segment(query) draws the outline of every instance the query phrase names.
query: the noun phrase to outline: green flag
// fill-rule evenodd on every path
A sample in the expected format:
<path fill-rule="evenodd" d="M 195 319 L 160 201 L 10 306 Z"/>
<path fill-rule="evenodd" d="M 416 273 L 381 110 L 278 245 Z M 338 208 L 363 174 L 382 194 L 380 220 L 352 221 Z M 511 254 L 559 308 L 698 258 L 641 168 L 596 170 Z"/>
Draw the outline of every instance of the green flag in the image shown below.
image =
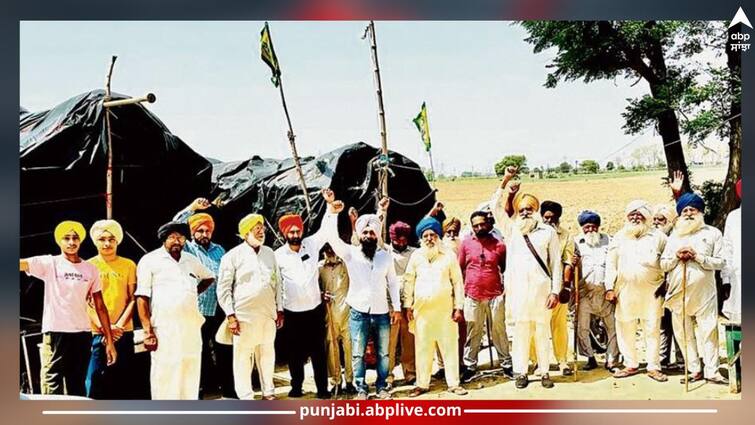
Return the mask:
<path fill-rule="evenodd" d="M 272 74 L 271 80 L 276 87 L 278 87 L 281 73 L 277 57 L 274 50 L 269 28 L 266 21 L 261 33 L 261 59 L 271 68 Z"/>
<path fill-rule="evenodd" d="M 422 141 L 425 145 L 425 149 L 429 152 L 431 148 L 431 142 L 429 129 L 429 125 L 426 106 L 424 101 L 421 108 L 419 113 L 413 121 L 417 128 L 420 132 Z"/>

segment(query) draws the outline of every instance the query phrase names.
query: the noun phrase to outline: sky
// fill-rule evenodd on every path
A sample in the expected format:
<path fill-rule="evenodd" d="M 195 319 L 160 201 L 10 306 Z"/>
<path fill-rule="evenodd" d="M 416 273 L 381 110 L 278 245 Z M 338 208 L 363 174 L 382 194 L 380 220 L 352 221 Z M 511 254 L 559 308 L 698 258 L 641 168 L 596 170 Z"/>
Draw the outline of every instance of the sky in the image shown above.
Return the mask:
<path fill-rule="evenodd" d="M 623 134 L 625 100 L 648 93 L 646 83 L 624 80 L 561 83 L 555 90 L 543 87 L 552 51 L 535 55 L 523 29 L 509 22 L 376 22 L 376 30 L 387 125 L 388 147 L 427 167 L 428 158 L 412 120 L 417 114 L 423 101 L 427 104 L 436 173 L 458 174 L 464 171 L 491 172 L 496 161 L 508 154 L 526 154 L 529 166 L 556 165 L 563 161 L 594 159 L 603 163 L 621 156 L 627 157 L 635 146 L 660 142 L 660 137 L 651 130 L 638 137 Z M 158 102 L 147 106 L 178 136 L 200 154 L 224 161 L 241 160 L 255 155 L 277 158 L 290 157 L 286 124 L 279 93 L 270 80 L 271 72 L 259 55 L 259 33 L 264 23 L 255 21 L 209 22 L 116 21 L 112 22 L 26 21 L 20 23 L 20 105 L 33 112 L 48 109 L 75 95 L 103 87 L 111 55 L 118 55 L 112 79 L 112 91 L 133 96 L 154 92 Z M 282 22 L 269 22 L 274 45 L 282 69 L 284 89 L 300 156 L 315 155 L 358 141 L 380 146 L 376 93 L 369 44 L 363 37 L 366 21 Z M 613 153 L 631 141 L 631 145 L 621 152 Z"/>

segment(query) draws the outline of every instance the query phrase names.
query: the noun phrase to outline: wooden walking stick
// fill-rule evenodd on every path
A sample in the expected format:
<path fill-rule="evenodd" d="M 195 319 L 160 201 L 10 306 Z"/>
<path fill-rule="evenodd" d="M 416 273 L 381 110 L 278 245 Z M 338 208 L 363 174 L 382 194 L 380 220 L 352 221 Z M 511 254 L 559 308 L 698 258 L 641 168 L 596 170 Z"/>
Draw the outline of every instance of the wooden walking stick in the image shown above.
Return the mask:
<path fill-rule="evenodd" d="M 686 297 L 687 275 L 687 264 L 685 260 L 682 265 L 682 270 L 683 274 L 682 279 L 682 319 L 684 346 L 684 375 L 685 393 L 689 392 L 689 388 L 688 351 L 687 333 L 686 324 Z"/>

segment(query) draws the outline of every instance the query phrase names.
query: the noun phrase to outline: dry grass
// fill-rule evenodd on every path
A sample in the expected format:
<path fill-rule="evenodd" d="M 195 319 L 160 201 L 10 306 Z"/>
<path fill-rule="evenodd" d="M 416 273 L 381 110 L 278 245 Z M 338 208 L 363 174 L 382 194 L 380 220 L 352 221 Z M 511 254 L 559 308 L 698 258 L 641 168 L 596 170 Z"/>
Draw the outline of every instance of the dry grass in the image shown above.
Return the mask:
<path fill-rule="evenodd" d="M 521 190 L 535 195 L 541 200 L 553 200 L 562 204 L 564 208 L 561 224 L 574 235 L 579 229 L 575 218 L 583 209 L 590 209 L 598 212 L 602 216 L 603 231 L 613 235 L 623 224 L 625 207 L 631 200 L 644 199 L 653 205 L 671 201 L 670 189 L 662 184 L 662 178 L 665 174 L 661 172 L 649 172 L 638 175 L 613 175 L 571 180 L 524 180 Z M 445 203 L 447 215 L 460 217 L 464 223 L 468 222 L 469 216 L 481 202 L 488 200 L 500 182 L 495 179 L 469 179 L 453 181 L 440 181 L 435 185 L 438 189 L 438 199 Z M 726 168 L 702 168 L 693 171 L 694 182 L 699 183 L 711 179 L 721 181 L 725 176 Z"/>

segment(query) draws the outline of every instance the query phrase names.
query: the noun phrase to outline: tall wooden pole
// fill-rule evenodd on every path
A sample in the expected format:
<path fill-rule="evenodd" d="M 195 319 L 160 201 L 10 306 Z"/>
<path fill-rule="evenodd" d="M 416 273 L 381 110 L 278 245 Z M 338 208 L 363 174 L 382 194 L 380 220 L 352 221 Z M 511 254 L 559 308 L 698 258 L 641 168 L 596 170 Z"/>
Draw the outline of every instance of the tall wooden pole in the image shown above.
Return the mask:
<path fill-rule="evenodd" d="M 295 137 L 284 94 L 282 77 L 278 76 L 279 87 L 282 103 L 288 126 L 288 138 L 293 159 L 299 179 L 300 185 L 304 195 L 304 199 L 307 212 L 307 218 L 311 217 L 311 206 L 308 191 L 304 177 L 295 143 Z"/>
<path fill-rule="evenodd" d="M 114 65 L 118 57 L 113 54 L 106 78 L 105 96 L 103 100 L 103 111 L 105 115 L 105 121 L 107 137 L 107 153 L 108 157 L 107 161 L 106 180 L 106 219 L 112 219 L 113 215 L 113 149 L 111 131 L 109 108 L 104 106 L 104 102 L 110 101 L 111 95 L 111 81 Z"/>
<path fill-rule="evenodd" d="M 426 151 L 428 152 L 430 166 L 431 172 L 431 181 L 435 182 L 436 176 L 434 169 L 433 160 L 431 150 Z"/>
<path fill-rule="evenodd" d="M 382 85 L 378 57 L 374 21 L 370 21 L 367 29 L 370 39 L 371 49 L 371 53 L 374 69 L 374 79 L 376 87 L 377 100 L 378 104 L 378 112 L 381 141 L 381 149 L 383 157 L 387 160 L 388 153 L 387 140 L 387 135 L 385 119 L 385 114 Z M 380 177 L 380 191 L 383 197 L 388 197 L 388 187 L 387 180 L 388 174 L 386 169 L 382 169 Z"/>

